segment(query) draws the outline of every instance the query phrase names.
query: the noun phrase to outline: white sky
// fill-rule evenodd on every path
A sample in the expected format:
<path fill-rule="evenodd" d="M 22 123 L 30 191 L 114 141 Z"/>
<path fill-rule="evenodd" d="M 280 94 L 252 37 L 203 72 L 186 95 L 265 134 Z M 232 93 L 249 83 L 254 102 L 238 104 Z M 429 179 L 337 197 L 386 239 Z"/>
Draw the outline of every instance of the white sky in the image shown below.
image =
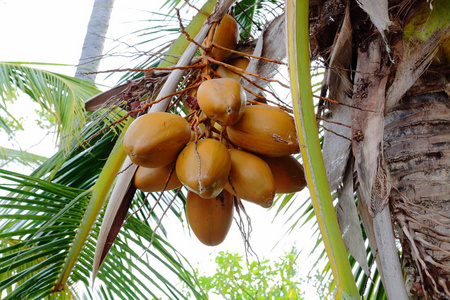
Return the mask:
<path fill-rule="evenodd" d="M 67 0 L 0 0 L 0 61 L 15 61 L 46 62 L 68 64 L 77 64 L 81 51 L 84 38 L 94 0 L 71 1 Z M 249 203 L 246 207 L 252 219 L 253 229 L 251 242 L 253 249 L 261 258 L 265 257 L 275 259 L 284 251 L 289 251 L 295 241 L 298 249 L 307 243 L 310 233 L 306 230 L 302 235 L 298 232 L 293 236 L 283 238 L 275 250 L 271 250 L 289 228 L 282 226 L 285 221 L 281 215 L 276 222 L 272 224 L 273 212 Z M 174 228 L 173 232 L 169 231 L 169 241 L 186 256 L 190 259 L 194 267 L 198 267 L 202 271 L 210 273 L 214 271 L 214 257 L 220 251 L 238 252 L 243 254 L 244 248 L 242 239 L 235 223 L 223 244 L 212 248 L 203 245 L 194 238 L 190 239 L 182 228 Z M 109 38 L 117 38 L 142 27 L 142 23 L 135 21 L 147 18 L 149 10 L 158 8 L 157 1 L 145 0 L 116 0 L 108 34 Z M 26 127 L 25 132 L 16 135 L 19 142 L 14 144 L 35 153 L 47 156 L 51 155 L 53 142 L 50 136 L 37 146 L 47 133 L 36 130 L 36 126 L 31 125 Z M 14 108 L 14 113 L 23 117 L 25 121 L 33 118 L 33 112 L 22 108 Z M 68 67 L 55 67 L 53 71 L 73 76 L 76 68 Z M 108 65 L 101 64 L 100 69 L 105 70 L 121 65 L 122 61 L 118 62 L 108 58 Z M 299 265 L 306 265 L 299 272 L 306 274 L 308 270 L 306 256 L 309 250 L 305 250 Z M 304 190 L 299 197 L 307 197 L 308 192 Z M 179 224 L 178 220 L 173 220 L 173 224 Z M 308 299 L 313 299 L 313 295 L 309 294 Z M 102 77 L 100 76 L 98 82 L 102 83 Z M 106 84 L 113 85 L 112 81 Z M 105 50 L 109 50 L 107 44 Z M 134 67 L 133 63 L 128 67 Z"/>

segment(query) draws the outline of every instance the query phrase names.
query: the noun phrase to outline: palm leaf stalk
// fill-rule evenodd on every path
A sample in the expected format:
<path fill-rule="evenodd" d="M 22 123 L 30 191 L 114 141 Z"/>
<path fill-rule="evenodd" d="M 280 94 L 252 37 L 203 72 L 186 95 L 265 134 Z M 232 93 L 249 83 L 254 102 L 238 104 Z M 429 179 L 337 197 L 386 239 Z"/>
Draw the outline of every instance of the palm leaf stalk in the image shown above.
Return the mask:
<path fill-rule="evenodd" d="M 126 131 L 126 127 L 131 123 L 129 121 L 125 126 L 114 147 L 95 185 L 93 186 L 91 198 L 82 222 L 76 236 L 72 247 L 58 280 L 58 284 L 56 286 L 56 290 L 61 290 L 70 275 L 70 274 L 80 252 L 99 213 L 101 209 L 117 173 L 119 172 L 126 155 L 120 143 Z"/>
<path fill-rule="evenodd" d="M 169 49 L 167 57 L 165 59 L 161 60 L 158 66 L 163 68 L 168 67 L 177 63 L 178 61 L 177 55 L 180 55 L 184 52 L 191 42 L 188 40 L 184 34 L 180 34 L 178 38 Z M 199 11 L 186 27 L 185 30 L 189 35 L 196 36 L 205 22 L 207 16 Z M 217 0 L 209 0 L 204 4 L 200 10 L 208 14 L 212 12 L 216 4 Z"/>
<path fill-rule="evenodd" d="M 336 285 L 336 299 L 350 298 L 359 300 L 359 295 L 348 259 L 347 252 L 341 236 L 332 200 L 320 147 L 312 97 L 312 93 L 309 62 L 309 29 L 308 16 L 309 8 L 308 1 L 300 1 L 288 0 L 286 7 L 287 29 L 288 51 L 294 114 L 299 142 L 303 158 L 307 180 L 315 212 Z"/>

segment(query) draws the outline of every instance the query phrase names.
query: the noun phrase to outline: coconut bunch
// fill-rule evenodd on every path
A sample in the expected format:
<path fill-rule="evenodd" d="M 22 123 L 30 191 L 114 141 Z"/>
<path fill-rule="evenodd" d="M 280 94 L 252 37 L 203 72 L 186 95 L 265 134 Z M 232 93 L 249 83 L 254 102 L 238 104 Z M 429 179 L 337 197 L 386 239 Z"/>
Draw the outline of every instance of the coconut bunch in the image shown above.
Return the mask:
<path fill-rule="evenodd" d="M 186 201 L 186 213 L 190 227 L 201 242 L 211 246 L 220 244 L 225 238 L 232 223 L 235 203 L 240 199 L 254 203 L 266 208 L 271 207 L 276 193 L 291 193 L 301 191 L 306 185 L 303 168 L 292 155 L 299 152 L 299 147 L 293 117 L 281 108 L 264 104 L 248 104 L 244 90 L 239 82 L 243 72 L 231 72 L 225 66 L 209 65 L 198 73 L 196 88 L 190 89 L 186 96 L 187 113 L 184 117 L 174 113 L 162 112 L 147 113 L 137 118 L 129 127 L 123 141 L 123 147 L 133 163 L 139 166 L 134 177 L 134 186 L 145 192 L 154 192 L 170 190 L 185 187 L 188 191 Z M 213 27 L 203 43 L 203 55 L 218 61 L 223 61 L 230 57 L 232 52 L 210 46 L 217 45 L 227 49 L 235 49 L 238 43 L 239 33 L 237 24 L 233 17 L 226 15 L 218 25 Z M 248 59 L 243 57 L 233 57 L 226 62 L 236 69 L 245 70 L 248 64 Z"/>

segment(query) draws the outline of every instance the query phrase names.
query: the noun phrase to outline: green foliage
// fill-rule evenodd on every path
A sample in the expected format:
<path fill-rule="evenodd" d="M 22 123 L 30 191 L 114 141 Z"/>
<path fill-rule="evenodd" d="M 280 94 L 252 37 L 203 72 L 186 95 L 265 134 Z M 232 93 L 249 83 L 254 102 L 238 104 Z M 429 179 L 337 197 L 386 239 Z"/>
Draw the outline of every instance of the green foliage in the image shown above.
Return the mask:
<path fill-rule="evenodd" d="M 89 193 L 85 190 L 7 171 L 0 170 L 0 180 L 7 183 L 0 187 L 0 194 L 7 194 L 0 197 L 0 292 L 7 299 L 40 299 L 51 295 L 55 282 L 71 246 L 73 240 L 85 212 L 89 199 Z M 146 249 L 153 237 L 152 222 L 147 220 L 148 215 L 141 219 L 139 213 L 129 218 L 106 259 L 97 279 L 118 297 L 124 299 L 154 299 L 163 294 L 165 299 L 185 299 L 184 295 L 171 283 L 168 276 L 181 279 L 196 298 L 204 298 L 196 289 L 196 280 L 186 260 L 160 236 L 156 235 L 151 249 Z M 98 223 L 88 240 L 65 288 L 74 291 L 74 284 L 79 282 L 89 287 L 89 276 L 99 228 Z M 136 210 L 142 203 L 133 203 L 132 210 Z M 145 211 L 150 211 L 150 205 L 146 205 Z M 84 176 L 84 171 L 80 176 Z"/>
<path fill-rule="evenodd" d="M 261 261 L 255 261 L 245 264 L 243 257 L 235 253 L 224 252 L 220 252 L 215 261 L 217 265 L 216 272 L 213 276 L 200 276 L 199 281 L 200 287 L 209 294 L 221 295 L 226 299 L 302 299 L 303 295 L 300 289 L 301 285 L 304 280 L 300 278 L 298 272 L 299 266 L 296 261 L 298 254 L 297 250 L 293 249 L 286 253 L 276 261 L 265 259 Z"/>
<path fill-rule="evenodd" d="M 51 129 L 57 121 L 54 115 L 51 113 L 47 111 L 39 110 L 35 110 L 35 112 L 38 117 L 35 121 L 37 126 L 42 129 Z"/>
<path fill-rule="evenodd" d="M 48 158 L 38 155 L 25 151 L 7 148 L 1 147 L 0 145 L 0 168 L 4 167 L 11 162 L 15 162 L 25 166 L 34 166 L 32 167 L 38 166 L 44 162 Z"/>
<path fill-rule="evenodd" d="M 79 79 L 69 76 L 39 69 L 34 67 L 30 67 L 31 63 L 17 62 L 0 62 L 0 98 L 3 102 L 0 109 L 6 116 L 0 118 L 0 127 L 10 134 L 19 126 L 20 128 L 20 122 L 16 120 L 9 114 L 6 106 L 7 102 L 16 100 L 18 95 L 18 91 L 25 93 L 34 101 L 38 103 L 48 120 L 53 122 L 53 125 L 57 127 L 60 140 L 62 145 L 67 147 L 75 133 L 80 131 L 84 123 L 85 119 L 84 103 L 83 101 L 100 92 L 93 84 L 85 80 Z M 54 65 L 56 64 L 35 64 L 34 65 Z M 48 114 L 52 115 L 51 119 L 48 118 Z"/>

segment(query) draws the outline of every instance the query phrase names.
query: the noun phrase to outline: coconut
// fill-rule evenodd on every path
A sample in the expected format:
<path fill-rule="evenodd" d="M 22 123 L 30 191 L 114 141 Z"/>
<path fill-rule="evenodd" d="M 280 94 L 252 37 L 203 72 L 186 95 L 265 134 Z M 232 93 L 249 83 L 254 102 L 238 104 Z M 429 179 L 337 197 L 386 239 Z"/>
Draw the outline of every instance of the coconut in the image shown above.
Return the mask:
<path fill-rule="evenodd" d="M 239 120 L 243 113 L 245 108 L 246 96 L 244 91 L 240 84 L 236 80 L 228 78 L 218 78 L 204 81 L 199 87 L 197 93 L 197 101 L 204 114 L 221 125 L 226 126 L 233 125 Z"/>
<path fill-rule="evenodd" d="M 165 166 L 157 168 L 138 167 L 134 177 L 134 184 L 136 188 L 141 190 L 145 192 L 156 192 L 175 189 L 182 186 L 181 182 L 177 178 L 175 170 L 175 161 Z"/>
<path fill-rule="evenodd" d="M 237 123 L 226 128 L 226 130 L 229 140 L 236 146 L 248 151 L 271 157 L 277 157 L 297 153 L 299 152 L 299 145 L 297 139 L 295 126 L 293 117 L 281 109 L 272 106 L 264 105 L 253 105 L 246 107 L 242 116 Z"/>
<path fill-rule="evenodd" d="M 186 202 L 186 213 L 189 224 L 193 232 L 202 243 L 209 246 L 214 246 L 222 243 L 228 233 L 232 223 L 234 202 L 233 196 L 226 191 L 224 191 L 217 196 L 211 199 L 206 199 L 201 197 L 195 193 L 188 191 Z"/>
<path fill-rule="evenodd" d="M 292 193 L 301 191 L 306 185 L 306 181 L 303 167 L 294 156 L 283 156 L 281 157 L 261 157 L 268 165 L 272 172 L 274 178 L 275 184 L 275 189 L 276 193 Z"/>
<path fill-rule="evenodd" d="M 223 78 L 229 78 L 234 79 L 238 82 L 240 80 L 243 73 L 243 71 L 234 70 L 232 71 L 221 64 L 217 69 L 216 72 Z M 250 60 L 244 57 L 237 57 L 239 58 L 230 59 L 227 63 L 232 66 L 236 67 L 245 71 L 247 67 L 250 61 Z"/>
<path fill-rule="evenodd" d="M 214 34 L 213 39 L 213 43 L 225 48 L 235 50 L 239 41 L 239 28 L 237 23 L 234 18 L 230 14 L 226 14 L 220 22 L 215 28 L 212 28 Z M 214 47 L 210 52 L 209 56 L 219 61 L 222 61 L 229 57 L 232 53 L 232 52 Z"/>
<path fill-rule="evenodd" d="M 265 161 L 259 157 L 255 155 L 245 151 L 234 149 L 229 149 L 231 160 L 231 168 L 229 176 L 229 181 L 225 187 L 226 190 L 232 194 L 240 198 L 260 205 L 266 208 L 270 207 L 272 205 L 275 194 L 275 185 L 273 176 L 269 167 Z"/>
<path fill-rule="evenodd" d="M 214 198 L 221 192 L 226 183 L 231 166 L 231 159 L 227 147 L 216 139 L 208 138 L 189 143 L 178 156 L 176 163 L 176 172 L 179 179 L 187 189 L 196 193 L 204 198 Z"/>
<path fill-rule="evenodd" d="M 146 114 L 138 118 L 131 124 L 126 132 L 123 142 L 123 147 L 125 151 L 129 156 L 133 163 L 142 166 L 152 168 L 165 166 L 174 161 L 182 148 L 189 142 L 191 135 L 190 127 L 187 121 L 181 116 L 174 114 L 162 112 L 155 112 Z"/>

